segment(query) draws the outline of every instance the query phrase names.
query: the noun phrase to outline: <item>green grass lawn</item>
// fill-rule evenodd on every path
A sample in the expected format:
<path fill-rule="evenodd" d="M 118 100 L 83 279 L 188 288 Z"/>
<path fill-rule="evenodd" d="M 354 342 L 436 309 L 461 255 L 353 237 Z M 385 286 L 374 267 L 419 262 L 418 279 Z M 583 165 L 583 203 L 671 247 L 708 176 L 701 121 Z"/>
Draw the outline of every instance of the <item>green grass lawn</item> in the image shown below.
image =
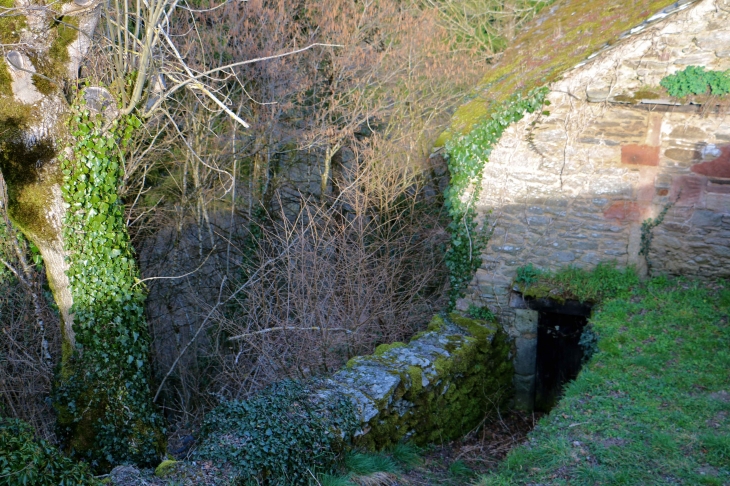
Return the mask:
<path fill-rule="evenodd" d="M 617 485 L 688 484 L 730 485 L 730 326 L 728 322 L 730 287 L 725 284 L 706 285 L 687 281 L 656 278 L 616 298 L 603 300 L 594 313 L 590 324 L 599 337 L 598 352 L 573 383 L 566 388 L 564 398 L 537 426 L 526 443 L 512 451 L 496 473 L 480 478 L 479 486 L 517 484 L 548 485 Z"/>

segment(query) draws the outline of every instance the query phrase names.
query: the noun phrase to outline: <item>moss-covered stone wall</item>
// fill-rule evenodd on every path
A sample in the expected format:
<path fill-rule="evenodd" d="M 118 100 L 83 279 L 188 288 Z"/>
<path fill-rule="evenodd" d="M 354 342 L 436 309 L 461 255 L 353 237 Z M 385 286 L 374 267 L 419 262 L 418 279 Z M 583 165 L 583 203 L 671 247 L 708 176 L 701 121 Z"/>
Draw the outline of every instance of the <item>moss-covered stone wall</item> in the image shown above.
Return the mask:
<path fill-rule="evenodd" d="M 509 347 L 504 334 L 495 324 L 451 314 L 447 317 L 435 316 L 425 331 L 418 334 L 408 344 L 382 345 L 373 355 L 354 358 L 329 381 L 330 389 L 349 396 L 356 405 L 362 427 L 355 440 L 356 445 L 377 449 L 399 442 L 410 441 L 420 444 L 449 440 L 461 436 L 476 427 L 484 416 L 511 396 L 512 366 L 508 359 Z"/>
<path fill-rule="evenodd" d="M 352 446 L 379 449 L 396 443 L 409 441 L 421 445 L 460 437 L 477 427 L 483 419 L 512 397 L 513 367 L 509 360 L 509 345 L 505 335 L 496 323 L 452 315 L 434 317 L 426 330 L 418 334 L 408 343 L 380 345 L 372 355 L 353 358 L 343 369 L 326 379 L 318 379 L 307 383 L 287 382 L 276 384 L 245 402 L 226 402 L 208 415 L 198 451 L 199 458 L 228 464 L 242 471 L 284 470 L 293 463 L 309 465 L 327 455 L 320 449 L 316 458 L 311 453 L 324 445 L 298 443 L 317 430 L 328 430 L 332 441 L 318 436 L 315 442 L 327 441 L 326 447 L 343 447 L 352 440 Z M 283 438 L 290 442 L 296 435 L 295 444 L 287 443 L 289 454 L 275 460 L 260 452 L 276 451 Z M 306 430 L 301 436 L 290 430 L 292 423 L 280 424 L 280 418 L 295 409 L 299 411 L 293 419 L 298 430 Z M 260 419 L 263 405 L 276 424 Z M 246 452 L 241 454 L 240 445 L 246 443 Z"/>

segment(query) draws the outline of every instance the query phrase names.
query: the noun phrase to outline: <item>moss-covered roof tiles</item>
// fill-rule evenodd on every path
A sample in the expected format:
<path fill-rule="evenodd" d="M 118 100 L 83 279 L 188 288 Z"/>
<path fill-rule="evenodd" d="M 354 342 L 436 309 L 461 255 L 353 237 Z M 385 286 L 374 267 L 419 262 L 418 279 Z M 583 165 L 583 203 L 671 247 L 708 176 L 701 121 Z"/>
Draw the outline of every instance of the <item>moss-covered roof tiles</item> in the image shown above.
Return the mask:
<path fill-rule="evenodd" d="M 436 145 L 440 146 L 455 133 L 467 133 L 474 124 L 488 116 L 491 107 L 517 92 L 525 92 L 535 87 L 542 86 L 557 80 L 566 72 L 606 45 L 612 45 L 624 38 L 623 34 L 638 26 L 651 17 L 669 7 L 691 3 L 691 0 L 633 0 L 627 1 L 605 0 L 564 0 L 548 8 L 526 28 L 504 52 L 497 63 L 490 69 L 482 80 L 476 97 L 459 108 L 453 117 L 450 128 L 440 136 Z"/>

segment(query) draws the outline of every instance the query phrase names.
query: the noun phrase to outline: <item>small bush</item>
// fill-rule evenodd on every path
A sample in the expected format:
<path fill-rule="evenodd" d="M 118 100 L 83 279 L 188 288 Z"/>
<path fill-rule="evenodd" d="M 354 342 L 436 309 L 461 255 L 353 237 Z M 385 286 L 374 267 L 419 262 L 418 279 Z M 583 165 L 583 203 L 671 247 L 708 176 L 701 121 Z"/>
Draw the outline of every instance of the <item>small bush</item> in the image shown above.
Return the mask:
<path fill-rule="evenodd" d="M 670 95 L 674 97 L 681 98 L 690 94 L 699 95 L 706 94 L 708 87 L 712 95 L 724 95 L 730 93 L 730 72 L 726 71 L 705 71 L 703 67 L 699 66 L 688 66 L 687 68 L 674 74 L 667 76 L 661 80 L 660 85 L 668 90 Z"/>
<path fill-rule="evenodd" d="M 495 321 L 495 316 L 491 310 L 487 306 L 479 307 L 472 304 L 468 307 L 467 313 L 471 318 L 489 321 Z"/>
<path fill-rule="evenodd" d="M 44 440 L 36 440 L 31 426 L 20 420 L 0 417 L 0 484 L 9 486 L 22 485 L 47 486 L 93 485 L 94 481 L 86 464 L 75 462 L 61 454 L 58 449 Z"/>
<path fill-rule="evenodd" d="M 517 268 L 517 276 L 515 282 L 520 285 L 530 285 L 537 282 L 538 278 L 543 272 L 542 270 L 534 266 L 531 263 L 525 266 Z"/>
<path fill-rule="evenodd" d="M 359 424 L 349 399 L 334 393 L 322 399 L 311 391 L 316 388 L 303 382 L 285 381 L 271 386 L 248 401 L 232 401 L 221 404 L 208 415 L 202 430 L 203 441 L 195 456 L 203 459 L 210 459 L 231 467 L 241 480 L 255 480 L 258 484 L 279 485 L 306 485 L 312 477 L 312 471 L 330 471 L 337 456 L 345 447 Z"/>

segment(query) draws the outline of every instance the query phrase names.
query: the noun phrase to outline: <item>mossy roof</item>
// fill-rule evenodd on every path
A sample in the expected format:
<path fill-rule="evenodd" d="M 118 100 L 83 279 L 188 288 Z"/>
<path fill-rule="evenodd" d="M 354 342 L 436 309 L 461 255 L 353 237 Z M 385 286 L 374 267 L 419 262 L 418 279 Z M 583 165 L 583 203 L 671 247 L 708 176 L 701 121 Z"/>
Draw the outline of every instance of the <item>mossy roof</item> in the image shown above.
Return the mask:
<path fill-rule="evenodd" d="M 438 139 L 436 146 L 441 146 L 455 133 L 467 133 L 473 125 L 487 117 L 493 107 L 515 93 L 528 91 L 533 88 L 546 85 L 561 78 L 563 74 L 606 45 L 617 44 L 624 33 L 637 26 L 653 15 L 674 4 L 676 0 L 566 0 L 560 1 L 548 8 L 525 28 L 503 53 L 497 63 L 490 67 L 477 89 L 477 96 L 469 102 L 459 107 L 452 118 L 451 125 Z"/>

